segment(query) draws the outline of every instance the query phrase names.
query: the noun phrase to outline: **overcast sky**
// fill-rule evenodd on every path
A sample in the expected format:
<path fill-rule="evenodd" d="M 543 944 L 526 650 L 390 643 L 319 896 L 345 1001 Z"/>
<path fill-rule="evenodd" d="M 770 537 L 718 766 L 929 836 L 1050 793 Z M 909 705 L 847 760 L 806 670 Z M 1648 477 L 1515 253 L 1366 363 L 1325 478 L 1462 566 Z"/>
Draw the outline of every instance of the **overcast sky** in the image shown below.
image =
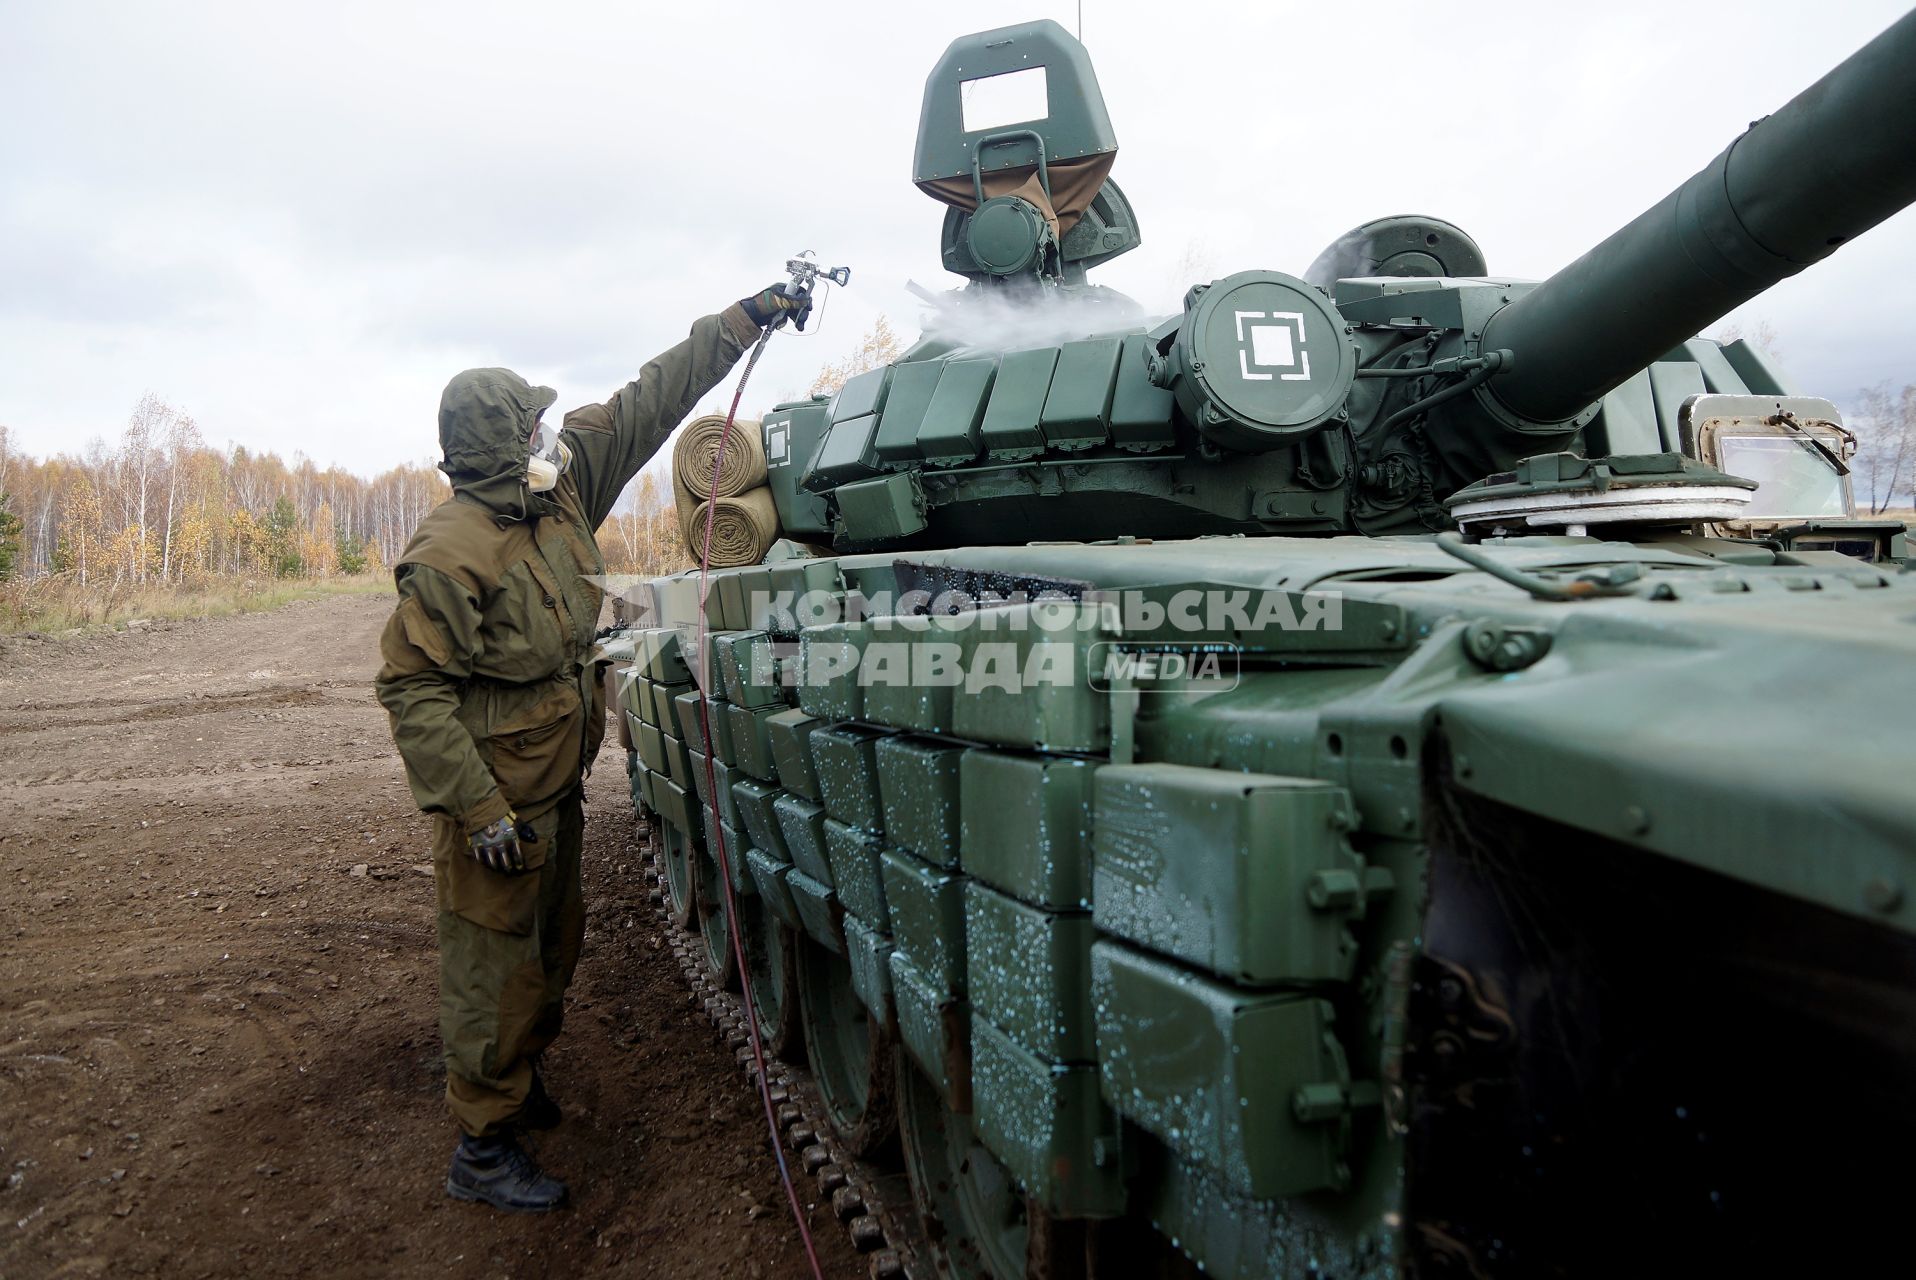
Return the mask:
<path fill-rule="evenodd" d="M 366 472 L 434 454 L 438 391 L 459 368 L 500 363 L 559 389 L 562 405 L 602 399 L 697 317 L 771 281 L 794 250 L 853 267 L 853 286 L 832 296 L 818 336 L 775 338 L 746 398 L 750 409 L 802 391 L 820 365 L 843 354 L 881 312 L 910 336 L 920 311 L 904 284 L 953 287 L 936 260 L 941 208 L 909 184 L 922 80 L 948 41 L 964 32 L 1047 15 L 1074 26 L 1076 3 L 976 0 L 961 6 L 883 2 L 661 4 L 0 3 L 0 418 L 29 452 L 79 451 L 91 435 L 114 435 L 147 390 L 191 411 L 208 440 L 306 455 Z M 1300 272 L 1326 243 L 1360 220 L 1415 210 L 1454 220 L 1479 240 L 1494 274 L 1538 278 L 1565 264 L 1702 166 L 1751 120 L 1780 105 L 1890 23 L 1904 6 L 1876 0 L 1617 3 L 1356 4 L 1085 0 L 1084 31 L 1122 148 L 1113 175 L 1134 202 L 1146 244 L 1093 277 L 1167 311 L 1191 281 L 1257 267 Z M 1916 254 L 1916 215 L 1905 212 L 1746 308 L 1739 321 L 1767 320 L 1797 390 L 1844 400 L 1865 383 L 1916 381 L 1916 326 L 1906 281 Z"/>

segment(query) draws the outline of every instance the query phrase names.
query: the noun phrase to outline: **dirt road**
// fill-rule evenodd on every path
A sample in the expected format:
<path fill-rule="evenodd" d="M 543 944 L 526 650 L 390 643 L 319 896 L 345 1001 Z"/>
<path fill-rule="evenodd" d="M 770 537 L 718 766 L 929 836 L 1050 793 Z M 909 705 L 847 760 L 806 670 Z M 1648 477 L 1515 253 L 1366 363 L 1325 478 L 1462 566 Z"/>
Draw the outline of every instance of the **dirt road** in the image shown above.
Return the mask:
<path fill-rule="evenodd" d="M 573 1184 L 576 1207 L 548 1218 L 514 1218 L 446 1200 L 441 1181 L 452 1141 L 436 1027 L 436 962 L 426 825 L 413 808 L 370 686 L 384 597 L 350 597 L 96 638 L 0 643 L 0 1276 L 510 1275 L 797 1276 L 807 1271 L 771 1162 L 756 1100 L 661 955 L 643 892 L 616 742 L 587 784 L 587 942 L 565 1034 L 547 1066 L 568 1121 L 538 1142 L 540 1158 Z M 812 1216 L 829 1275 L 864 1273 L 823 1206 Z"/>

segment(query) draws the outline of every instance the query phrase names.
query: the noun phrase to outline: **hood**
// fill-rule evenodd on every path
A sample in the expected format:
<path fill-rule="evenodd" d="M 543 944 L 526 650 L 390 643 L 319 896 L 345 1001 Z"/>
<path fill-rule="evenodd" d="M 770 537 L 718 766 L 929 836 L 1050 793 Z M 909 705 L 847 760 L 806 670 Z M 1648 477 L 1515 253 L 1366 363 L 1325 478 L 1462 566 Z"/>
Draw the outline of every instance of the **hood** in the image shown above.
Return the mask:
<path fill-rule="evenodd" d="M 496 367 L 462 371 L 445 386 L 439 410 L 439 435 L 443 458 L 439 468 L 447 474 L 457 495 L 516 521 L 544 508 L 525 486 L 532 431 L 539 417 L 557 398 L 552 388 L 531 385 L 513 371 Z"/>

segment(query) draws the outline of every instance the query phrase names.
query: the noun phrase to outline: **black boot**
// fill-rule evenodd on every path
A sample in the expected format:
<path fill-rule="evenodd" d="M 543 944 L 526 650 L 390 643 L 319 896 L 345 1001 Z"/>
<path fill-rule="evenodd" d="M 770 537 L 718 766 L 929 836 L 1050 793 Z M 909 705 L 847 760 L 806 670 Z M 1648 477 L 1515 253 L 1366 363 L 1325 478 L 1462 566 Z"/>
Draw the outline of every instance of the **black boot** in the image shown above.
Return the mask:
<path fill-rule="evenodd" d="M 514 1122 L 520 1127 L 528 1130 L 543 1131 L 555 1128 L 563 1121 L 563 1112 L 547 1091 L 541 1074 L 535 1066 L 531 1086 L 526 1099 Z"/>
<path fill-rule="evenodd" d="M 446 1192 L 455 1199 L 483 1203 L 505 1211 L 532 1213 L 552 1211 L 564 1205 L 568 1196 L 565 1184 L 543 1172 L 510 1134 L 479 1138 L 464 1135 L 454 1153 L 446 1180 Z"/>

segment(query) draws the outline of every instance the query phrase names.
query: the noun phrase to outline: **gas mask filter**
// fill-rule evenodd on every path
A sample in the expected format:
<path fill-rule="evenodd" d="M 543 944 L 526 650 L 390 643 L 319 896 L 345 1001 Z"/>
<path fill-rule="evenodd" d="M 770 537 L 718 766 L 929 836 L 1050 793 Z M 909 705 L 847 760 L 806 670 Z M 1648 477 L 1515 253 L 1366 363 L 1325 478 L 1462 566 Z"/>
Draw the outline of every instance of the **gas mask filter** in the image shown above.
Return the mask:
<path fill-rule="evenodd" d="M 542 420 L 536 425 L 531 441 L 531 453 L 527 468 L 527 486 L 533 492 L 548 492 L 554 488 L 571 463 L 571 451 L 562 439 L 559 427 Z"/>

